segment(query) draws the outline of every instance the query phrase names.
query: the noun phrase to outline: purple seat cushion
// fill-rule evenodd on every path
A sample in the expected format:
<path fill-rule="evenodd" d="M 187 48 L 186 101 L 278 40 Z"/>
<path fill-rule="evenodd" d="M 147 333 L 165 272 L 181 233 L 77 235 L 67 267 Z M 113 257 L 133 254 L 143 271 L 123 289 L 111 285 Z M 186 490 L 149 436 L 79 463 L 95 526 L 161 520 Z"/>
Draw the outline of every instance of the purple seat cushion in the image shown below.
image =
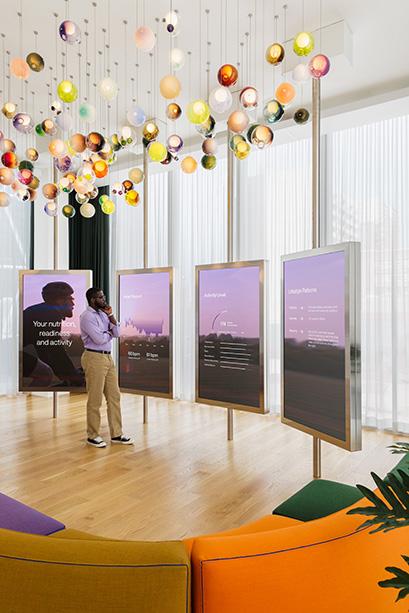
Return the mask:
<path fill-rule="evenodd" d="M 48 535 L 61 530 L 65 528 L 64 524 L 9 497 L 0 493 L 0 528 L 38 535 Z"/>

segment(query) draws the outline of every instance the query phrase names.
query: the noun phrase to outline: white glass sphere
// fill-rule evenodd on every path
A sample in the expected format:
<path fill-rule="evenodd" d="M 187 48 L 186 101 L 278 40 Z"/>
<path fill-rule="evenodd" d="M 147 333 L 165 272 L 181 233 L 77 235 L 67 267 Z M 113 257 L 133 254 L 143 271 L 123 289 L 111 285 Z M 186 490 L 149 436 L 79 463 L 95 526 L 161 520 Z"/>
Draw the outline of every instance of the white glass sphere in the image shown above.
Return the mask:
<path fill-rule="evenodd" d="M 86 218 L 90 218 L 94 216 L 95 212 L 95 207 L 90 203 L 89 202 L 82 204 L 80 207 L 80 213 L 82 216 Z"/>
<path fill-rule="evenodd" d="M 209 155 L 214 155 L 217 153 L 218 149 L 218 141 L 214 138 L 207 138 L 203 141 L 202 146 L 202 150 L 204 154 Z"/>
<path fill-rule="evenodd" d="M 171 68 L 175 71 L 179 70 L 184 66 L 185 62 L 185 55 L 184 53 L 181 49 L 177 48 L 173 48 L 169 53 L 169 63 Z"/>
<path fill-rule="evenodd" d="M 147 52 L 151 51 L 155 45 L 156 40 L 154 32 L 150 28 L 146 26 L 142 26 L 136 30 L 134 37 L 135 44 L 140 51 Z"/>
<path fill-rule="evenodd" d="M 116 82 L 112 79 L 108 77 L 104 77 L 98 82 L 97 89 L 99 94 L 103 99 L 107 100 L 111 100 L 117 97 L 118 91 L 118 86 Z"/>
<path fill-rule="evenodd" d="M 134 126 L 140 126 L 144 124 L 146 120 L 146 114 L 144 110 L 140 107 L 138 106 L 133 106 L 128 110 L 127 114 L 127 118 L 130 124 Z"/>
<path fill-rule="evenodd" d="M 54 217 L 58 214 L 58 210 L 57 206 L 55 202 L 51 201 L 52 202 L 47 202 L 44 207 L 44 210 L 48 216 L 53 217 Z"/>
<path fill-rule="evenodd" d="M 305 83 L 309 79 L 310 73 L 309 75 L 308 65 L 300 63 L 294 68 L 294 69 L 292 73 L 292 79 L 297 83 Z"/>
<path fill-rule="evenodd" d="M 63 131 L 71 131 L 73 127 L 73 119 L 70 114 L 65 112 L 62 112 L 57 116 L 56 121 L 56 125 Z"/>
<path fill-rule="evenodd" d="M 223 113 L 227 111 L 231 107 L 232 103 L 232 95 L 229 89 L 225 87 L 221 86 L 212 90 L 209 96 L 209 105 L 213 111 L 219 113 Z"/>
<path fill-rule="evenodd" d="M 177 11 L 169 11 L 163 19 L 167 31 L 169 35 L 173 36 L 177 36 L 180 32 L 181 28 L 181 17 Z"/>
<path fill-rule="evenodd" d="M 8 194 L 4 192 L 0 192 L 0 207 L 4 208 L 10 205 L 11 200 L 9 195 Z"/>

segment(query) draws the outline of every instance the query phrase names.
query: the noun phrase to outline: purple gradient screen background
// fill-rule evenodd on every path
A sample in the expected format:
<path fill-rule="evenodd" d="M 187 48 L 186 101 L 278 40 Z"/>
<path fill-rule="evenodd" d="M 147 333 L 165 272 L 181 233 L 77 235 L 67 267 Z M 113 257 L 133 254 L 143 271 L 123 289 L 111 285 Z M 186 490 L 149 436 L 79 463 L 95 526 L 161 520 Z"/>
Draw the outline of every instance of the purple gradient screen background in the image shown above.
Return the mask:
<path fill-rule="evenodd" d="M 259 338 L 260 333 L 259 274 L 259 266 L 203 270 L 199 270 L 199 336 L 206 336 L 215 332 L 211 326 L 217 314 L 224 310 L 233 312 L 241 323 L 240 336 L 248 338 Z M 222 294 L 219 298 L 204 298 L 205 294 Z"/>
<path fill-rule="evenodd" d="M 148 273 L 128 274 L 120 275 L 120 293 L 119 297 L 120 303 L 121 336 L 133 336 L 137 333 L 133 326 L 125 326 L 125 320 L 133 320 L 133 322 L 150 320 L 163 321 L 163 327 L 162 336 L 169 336 L 169 272 L 156 272 L 154 273 Z"/>

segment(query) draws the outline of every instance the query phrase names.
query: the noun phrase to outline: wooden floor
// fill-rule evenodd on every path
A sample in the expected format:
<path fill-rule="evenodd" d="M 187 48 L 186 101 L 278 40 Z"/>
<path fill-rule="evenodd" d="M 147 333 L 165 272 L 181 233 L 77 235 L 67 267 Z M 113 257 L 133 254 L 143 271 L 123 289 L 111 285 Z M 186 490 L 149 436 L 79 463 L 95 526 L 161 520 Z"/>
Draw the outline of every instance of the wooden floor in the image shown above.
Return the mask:
<path fill-rule="evenodd" d="M 234 413 L 234 441 L 227 441 L 226 409 L 184 402 L 149 399 L 149 423 L 143 424 L 142 399 L 137 396 L 122 394 L 124 431 L 135 438 L 135 446 L 108 445 L 106 449 L 95 449 L 85 444 L 85 394 L 60 395 L 58 419 L 52 418 L 52 399 L 23 394 L 12 398 L 0 397 L 0 491 L 60 520 L 67 526 L 107 537 L 147 540 L 175 539 L 236 527 L 270 513 L 272 509 L 312 479 L 312 437 L 281 424 L 278 416 L 261 416 L 238 411 Z M 397 457 L 390 454 L 387 445 L 409 438 L 372 431 L 363 431 L 363 452 L 349 453 L 323 442 L 322 449 L 322 477 L 351 484 L 362 483 L 372 487 L 371 470 L 383 475 L 396 463 Z M 104 410 L 101 435 L 109 441 Z"/>

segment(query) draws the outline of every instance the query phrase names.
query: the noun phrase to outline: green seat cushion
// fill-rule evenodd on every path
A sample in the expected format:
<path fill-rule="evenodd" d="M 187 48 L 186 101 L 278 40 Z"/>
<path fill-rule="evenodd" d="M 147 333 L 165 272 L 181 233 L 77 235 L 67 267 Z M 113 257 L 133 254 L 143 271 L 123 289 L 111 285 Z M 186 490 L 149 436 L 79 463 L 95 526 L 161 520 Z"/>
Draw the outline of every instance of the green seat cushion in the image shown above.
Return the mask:
<path fill-rule="evenodd" d="M 288 499 L 273 510 L 273 514 L 281 515 L 302 521 L 308 521 L 327 516 L 340 510 L 348 507 L 364 497 L 356 487 L 332 481 L 324 480 L 321 479 L 312 481 Z"/>
<path fill-rule="evenodd" d="M 401 480 L 400 476 L 399 475 L 398 470 L 404 471 L 407 474 L 409 474 L 409 454 L 403 454 L 402 458 L 400 460 L 395 467 L 391 470 L 385 478 L 384 481 L 387 483 L 389 483 L 388 475 L 392 473 L 393 474 L 400 480 Z"/>

